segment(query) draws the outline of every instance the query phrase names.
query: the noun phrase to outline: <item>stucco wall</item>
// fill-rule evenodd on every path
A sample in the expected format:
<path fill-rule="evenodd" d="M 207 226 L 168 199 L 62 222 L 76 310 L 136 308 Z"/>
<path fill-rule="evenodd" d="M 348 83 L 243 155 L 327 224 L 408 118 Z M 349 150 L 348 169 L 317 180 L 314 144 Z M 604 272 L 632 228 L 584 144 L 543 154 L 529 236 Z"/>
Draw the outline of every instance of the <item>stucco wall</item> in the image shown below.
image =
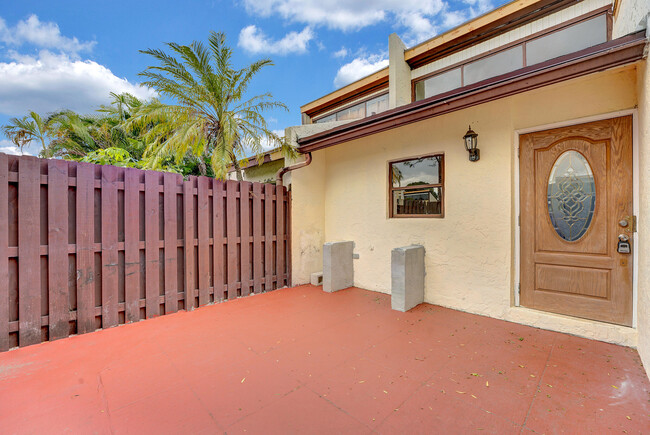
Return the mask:
<path fill-rule="evenodd" d="M 426 249 L 425 301 L 476 313 L 532 324 L 538 323 L 547 327 L 632 345 L 636 345 L 636 332 L 627 328 L 598 324 L 522 309 L 512 309 L 513 289 L 515 216 L 514 209 L 514 167 L 517 161 L 514 145 L 515 130 L 632 108 L 636 105 L 636 70 L 632 66 L 602 73 L 503 99 L 360 139 L 313 153 L 313 165 L 293 172 L 293 284 L 309 282 L 309 273 L 321 270 L 320 245 L 322 241 L 353 240 L 360 258 L 355 261 L 355 286 L 382 292 L 390 292 L 390 252 L 392 248 L 412 244 L 423 244 Z M 387 164 L 388 160 L 443 151 L 445 155 L 445 219 L 387 219 Z M 479 135 L 480 162 L 470 163 L 461 139 L 469 123 Z"/>
<path fill-rule="evenodd" d="M 640 180 L 639 189 L 640 204 L 638 220 L 639 228 L 637 236 L 639 252 L 638 303 L 638 308 L 637 312 L 639 336 L 638 350 L 646 368 L 650 368 L 650 69 L 646 61 L 641 63 L 638 72 L 638 92 L 639 108 L 638 125 L 639 157 Z"/>
<path fill-rule="evenodd" d="M 617 15 L 614 20 L 612 32 L 613 38 L 617 38 L 634 32 L 646 28 L 647 24 L 648 14 L 650 14 L 650 2 L 647 0 L 621 0 Z"/>

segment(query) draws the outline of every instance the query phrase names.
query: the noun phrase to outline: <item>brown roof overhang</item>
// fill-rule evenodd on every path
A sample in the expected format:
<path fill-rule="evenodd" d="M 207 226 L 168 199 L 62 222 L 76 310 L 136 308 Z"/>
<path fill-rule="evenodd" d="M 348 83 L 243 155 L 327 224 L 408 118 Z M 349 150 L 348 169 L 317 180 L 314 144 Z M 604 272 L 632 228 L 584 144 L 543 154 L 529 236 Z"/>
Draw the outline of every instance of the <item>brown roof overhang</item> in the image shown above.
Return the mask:
<path fill-rule="evenodd" d="M 303 153 L 314 151 L 412 123 L 527 91 L 611 68 L 635 62 L 643 58 L 646 44 L 645 30 L 583 50 L 521 69 L 443 94 L 415 102 L 316 134 L 298 139 L 299 151 Z"/>

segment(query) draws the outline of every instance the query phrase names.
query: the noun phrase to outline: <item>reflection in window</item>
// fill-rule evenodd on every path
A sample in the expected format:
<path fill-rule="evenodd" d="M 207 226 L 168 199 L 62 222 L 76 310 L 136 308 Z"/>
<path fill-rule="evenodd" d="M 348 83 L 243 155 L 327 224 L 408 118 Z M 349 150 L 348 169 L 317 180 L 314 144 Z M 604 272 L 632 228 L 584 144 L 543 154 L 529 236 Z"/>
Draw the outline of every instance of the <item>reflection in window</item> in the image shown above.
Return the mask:
<path fill-rule="evenodd" d="M 407 216 L 418 217 L 443 217 L 443 155 L 434 155 L 413 159 L 390 163 L 389 168 L 390 199 L 391 203 L 390 217 L 403 217 Z"/>

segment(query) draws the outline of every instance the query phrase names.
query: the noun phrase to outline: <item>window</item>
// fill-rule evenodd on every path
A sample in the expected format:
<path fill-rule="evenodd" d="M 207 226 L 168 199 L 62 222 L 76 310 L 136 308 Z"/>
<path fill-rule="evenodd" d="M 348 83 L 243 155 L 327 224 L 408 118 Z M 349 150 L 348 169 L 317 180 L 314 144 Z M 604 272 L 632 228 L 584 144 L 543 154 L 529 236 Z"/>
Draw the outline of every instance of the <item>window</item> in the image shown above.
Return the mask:
<path fill-rule="evenodd" d="M 315 119 L 314 123 L 360 119 L 365 117 L 374 115 L 388 110 L 388 94 L 387 93 L 374 97 L 368 100 L 340 110 L 323 117 Z"/>
<path fill-rule="evenodd" d="M 444 179 L 444 158 L 443 154 L 438 154 L 391 162 L 389 164 L 389 185 L 390 217 L 444 217 L 443 191 Z"/>

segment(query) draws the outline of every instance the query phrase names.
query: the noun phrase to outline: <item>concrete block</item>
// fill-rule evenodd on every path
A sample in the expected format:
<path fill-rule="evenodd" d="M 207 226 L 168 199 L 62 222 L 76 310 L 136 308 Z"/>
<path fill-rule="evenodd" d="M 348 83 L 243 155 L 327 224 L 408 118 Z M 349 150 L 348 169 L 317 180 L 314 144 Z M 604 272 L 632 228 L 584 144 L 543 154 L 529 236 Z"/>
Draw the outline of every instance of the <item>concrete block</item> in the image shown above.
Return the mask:
<path fill-rule="evenodd" d="M 333 292 L 347 288 L 352 287 L 354 282 L 353 265 L 353 256 L 354 242 L 350 241 L 344 241 L 340 242 L 335 242 L 325 243 L 323 247 L 323 290 L 327 292 Z"/>
<path fill-rule="evenodd" d="M 392 309 L 403 312 L 407 311 L 416 306 L 424 301 L 424 285 L 425 271 L 424 260 L 425 250 L 423 246 L 419 245 L 411 245 L 411 246 L 396 248 L 391 251 L 391 303 Z"/>
<path fill-rule="evenodd" d="M 317 272 L 311 274 L 311 280 L 310 278 L 311 285 L 318 286 L 324 285 L 323 284 L 323 272 Z"/>

